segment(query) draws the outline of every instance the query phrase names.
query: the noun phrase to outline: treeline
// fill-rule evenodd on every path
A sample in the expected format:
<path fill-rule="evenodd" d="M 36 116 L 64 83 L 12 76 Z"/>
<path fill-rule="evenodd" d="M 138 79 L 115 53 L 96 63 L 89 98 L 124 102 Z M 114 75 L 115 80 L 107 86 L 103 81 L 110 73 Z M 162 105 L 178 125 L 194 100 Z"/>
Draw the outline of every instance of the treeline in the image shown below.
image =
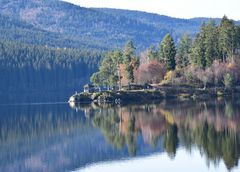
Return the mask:
<path fill-rule="evenodd" d="M 54 48 L 39 46 L 35 46 L 24 44 L 8 42 L 0 42 L 0 87 L 1 91 L 5 91 L 36 90 L 62 90 L 73 89 L 78 90 L 82 88 L 82 85 L 89 81 L 89 78 L 93 72 L 95 72 L 101 58 L 101 52 L 88 51 L 72 49 L 66 49 Z"/>
<path fill-rule="evenodd" d="M 99 72 L 92 76 L 92 80 L 95 84 L 102 85 L 108 85 L 112 86 L 121 83 L 124 78 L 127 84 L 135 82 L 135 83 L 174 84 L 178 85 L 183 83 L 195 86 L 223 86 L 230 87 L 240 83 L 240 26 L 236 25 L 233 20 L 231 20 L 224 16 L 219 25 L 215 25 L 214 19 L 202 24 L 200 32 L 196 34 L 195 38 L 191 38 L 188 34 L 184 34 L 177 44 L 174 41 L 171 35 L 167 34 L 160 43 L 157 48 L 151 45 L 145 52 L 141 53 L 140 57 L 134 58 L 136 54 L 133 42 L 129 49 L 129 43 L 127 43 L 124 50 L 116 50 L 109 52 L 104 59 L 99 71 Z M 112 59 L 111 67 L 106 63 L 103 62 Z M 133 67 L 128 67 L 136 62 L 134 61 L 140 61 Z M 132 77 L 129 77 L 129 73 L 131 73 Z M 105 70 L 108 68 L 113 70 Z"/>

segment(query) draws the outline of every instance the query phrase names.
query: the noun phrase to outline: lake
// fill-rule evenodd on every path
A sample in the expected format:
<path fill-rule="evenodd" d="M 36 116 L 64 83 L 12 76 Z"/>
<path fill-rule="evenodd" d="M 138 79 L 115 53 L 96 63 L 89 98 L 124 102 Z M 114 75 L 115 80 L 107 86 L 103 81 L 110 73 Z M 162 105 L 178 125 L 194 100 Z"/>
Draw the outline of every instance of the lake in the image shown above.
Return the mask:
<path fill-rule="evenodd" d="M 0 102 L 0 171 L 28 172 L 55 171 L 97 172 L 138 171 L 211 171 L 221 172 L 228 171 L 239 171 L 240 167 L 238 166 L 240 154 L 240 101 L 236 99 L 220 99 L 208 101 L 179 101 L 167 100 L 146 104 L 132 104 L 112 105 L 108 104 L 98 105 L 94 104 L 88 105 L 78 105 L 65 103 L 69 94 L 61 95 L 38 94 L 34 96 L 21 97 L 12 95 Z"/>

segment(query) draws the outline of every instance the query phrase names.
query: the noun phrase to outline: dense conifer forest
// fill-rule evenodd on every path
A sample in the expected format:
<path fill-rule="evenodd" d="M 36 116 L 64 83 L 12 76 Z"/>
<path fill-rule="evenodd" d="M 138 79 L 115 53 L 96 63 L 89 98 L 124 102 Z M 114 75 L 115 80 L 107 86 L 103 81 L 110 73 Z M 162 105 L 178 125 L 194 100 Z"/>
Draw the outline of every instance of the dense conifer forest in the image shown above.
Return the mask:
<path fill-rule="evenodd" d="M 21 43 L 5 42 L 0 42 L 0 76 L 1 82 L 0 87 L 1 91 L 18 91 L 23 90 L 27 91 L 46 90 L 64 90 L 73 89 L 77 90 L 82 89 L 82 85 L 89 81 L 89 78 L 96 69 L 101 58 L 101 52 L 88 51 L 84 51 L 73 49 L 62 49 L 52 48 L 45 46 L 40 46 L 26 45 Z"/>
<path fill-rule="evenodd" d="M 112 86 L 132 83 L 169 85 L 187 85 L 201 87 L 205 88 L 215 86 L 229 88 L 240 84 L 240 26 L 233 21 L 224 16 L 218 26 L 214 20 L 210 20 L 206 23 L 204 22 L 195 37 L 191 38 L 188 34 L 184 34 L 177 45 L 171 35 L 172 34 L 167 34 L 159 44 L 158 47 L 151 46 L 139 56 L 137 54 L 133 41 L 128 42 L 123 50 L 117 49 L 106 54 L 101 64 L 98 72 L 92 75 L 91 80 L 97 85 L 105 85 Z"/>

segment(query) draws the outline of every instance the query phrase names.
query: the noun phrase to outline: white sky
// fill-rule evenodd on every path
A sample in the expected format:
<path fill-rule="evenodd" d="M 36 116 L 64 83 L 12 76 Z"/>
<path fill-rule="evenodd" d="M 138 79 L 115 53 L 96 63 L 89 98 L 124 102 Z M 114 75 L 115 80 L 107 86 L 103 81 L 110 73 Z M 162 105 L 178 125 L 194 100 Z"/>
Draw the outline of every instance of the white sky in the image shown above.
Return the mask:
<path fill-rule="evenodd" d="M 83 7 L 105 7 L 112 8 L 127 9 L 143 11 L 156 13 L 169 16 L 181 18 L 206 17 L 217 17 L 221 18 L 224 14 L 228 16 L 228 18 L 234 19 L 236 20 L 240 20 L 240 0 L 63 0 L 65 1 L 77 4 Z"/>

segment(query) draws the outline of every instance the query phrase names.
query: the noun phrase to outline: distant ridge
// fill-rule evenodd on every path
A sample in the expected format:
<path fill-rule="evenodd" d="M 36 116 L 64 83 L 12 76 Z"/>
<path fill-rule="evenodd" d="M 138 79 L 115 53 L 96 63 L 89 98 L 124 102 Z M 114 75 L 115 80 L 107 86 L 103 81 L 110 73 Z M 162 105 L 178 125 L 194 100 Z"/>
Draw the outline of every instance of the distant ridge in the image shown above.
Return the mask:
<path fill-rule="evenodd" d="M 1 0 L 0 3 L 0 39 L 7 40 L 16 41 L 33 44 L 37 44 L 58 47 L 65 47 L 85 49 L 90 49 L 105 50 L 115 48 L 117 47 L 122 48 L 126 41 L 130 39 L 134 41 L 136 46 L 141 50 L 143 50 L 152 44 L 157 45 L 167 33 L 171 33 L 176 42 L 180 38 L 183 33 L 187 32 L 191 35 L 193 35 L 198 31 L 201 24 L 210 18 L 179 19 L 151 13 L 136 11 L 101 8 L 85 8 L 61 1 L 55 0 Z M 216 19 L 216 23 L 220 21 L 220 19 Z"/>

